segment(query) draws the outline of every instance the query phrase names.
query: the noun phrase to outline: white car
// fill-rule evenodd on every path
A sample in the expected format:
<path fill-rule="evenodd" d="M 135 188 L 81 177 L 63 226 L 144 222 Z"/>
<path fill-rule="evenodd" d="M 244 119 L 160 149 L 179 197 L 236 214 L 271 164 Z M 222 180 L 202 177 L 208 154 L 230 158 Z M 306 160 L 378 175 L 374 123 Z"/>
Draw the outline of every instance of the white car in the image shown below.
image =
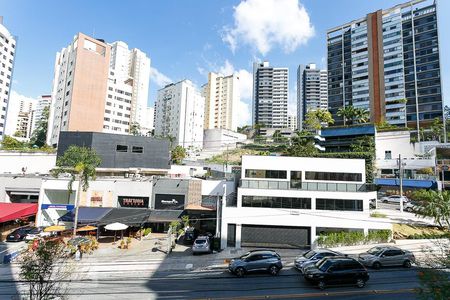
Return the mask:
<path fill-rule="evenodd" d="M 42 237 L 48 237 L 52 235 L 52 233 L 50 232 L 45 232 L 44 233 L 43 228 L 34 228 L 24 237 L 25 241 L 31 241 L 37 238 Z"/>
<path fill-rule="evenodd" d="M 390 196 L 383 197 L 379 200 L 384 203 L 391 203 L 400 204 L 400 199 L 402 199 L 404 204 L 408 203 L 410 201 L 407 197 L 398 195 L 392 195 Z"/>
<path fill-rule="evenodd" d="M 193 246 L 192 247 L 192 251 L 194 255 L 198 253 L 210 253 L 211 251 L 211 247 L 210 240 L 208 236 L 199 236 L 194 242 Z"/>

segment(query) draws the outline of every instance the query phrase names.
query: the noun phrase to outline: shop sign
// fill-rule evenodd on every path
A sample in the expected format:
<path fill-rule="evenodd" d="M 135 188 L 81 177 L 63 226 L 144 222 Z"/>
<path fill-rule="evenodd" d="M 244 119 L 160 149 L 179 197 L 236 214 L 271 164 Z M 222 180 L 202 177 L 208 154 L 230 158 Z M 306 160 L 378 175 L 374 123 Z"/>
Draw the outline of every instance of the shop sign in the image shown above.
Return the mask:
<path fill-rule="evenodd" d="M 70 204 L 41 204 L 41 209 L 48 209 L 65 210 L 69 210 L 67 211 L 73 210 L 75 206 Z"/>
<path fill-rule="evenodd" d="M 185 195 L 167 194 L 155 194 L 155 209 L 163 209 L 178 210 L 182 210 L 184 209 L 185 199 Z"/>
<path fill-rule="evenodd" d="M 140 207 L 144 208 L 148 208 L 149 201 L 149 197 L 131 196 L 118 196 L 118 201 L 120 206 L 123 207 L 129 207 L 140 208 Z"/>

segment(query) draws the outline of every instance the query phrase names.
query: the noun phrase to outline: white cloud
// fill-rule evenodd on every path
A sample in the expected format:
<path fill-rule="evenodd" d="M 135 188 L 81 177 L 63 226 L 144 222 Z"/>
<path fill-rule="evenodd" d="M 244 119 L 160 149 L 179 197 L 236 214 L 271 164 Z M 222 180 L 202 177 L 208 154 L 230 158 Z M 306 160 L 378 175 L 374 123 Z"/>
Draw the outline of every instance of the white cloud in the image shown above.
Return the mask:
<path fill-rule="evenodd" d="M 170 78 L 157 70 L 156 68 L 152 67 L 150 69 L 150 80 L 155 83 L 159 88 L 163 87 L 168 84 L 174 82 Z"/>
<path fill-rule="evenodd" d="M 306 43 L 314 34 L 314 28 L 310 21 L 310 18 L 304 6 L 297 0 L 242 0 L 238 6 L 234 7 L 234 26 L 224 26 L 222 40 L 229 45 L 234 54 L 238 44 L 242 43 L 254 46 L 263 56 L 267 53 L 275 46 L 280 46 L 284 51 L 288 53 L 293 51 L 301 45 Z"/>
<path fill-rule="evenodd" d="M 291 115 L 296 115 L 297 113 L 297 87 L 295 86 L 290 92 L 289 90 L 288 105 L 288 114 Z"/>
<path fill-rule="evenodd" d="M 251 125 L 251 118 L 250 105 L 241 99 L 238 106 L 238 126 Z"/>

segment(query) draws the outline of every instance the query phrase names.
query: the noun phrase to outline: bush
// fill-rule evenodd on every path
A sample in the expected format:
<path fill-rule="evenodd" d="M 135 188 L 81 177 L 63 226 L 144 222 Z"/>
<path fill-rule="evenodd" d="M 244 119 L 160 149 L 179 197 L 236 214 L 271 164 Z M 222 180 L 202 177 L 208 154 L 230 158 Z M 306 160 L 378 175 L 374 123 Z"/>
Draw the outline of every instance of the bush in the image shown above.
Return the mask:
<path fill-rule="evenodd" d="M 425 234 L 427 233 L 422 234 L 416 233 L 408 236 L 407 239 L 440 239 L 445 238 L 449 239 L 450 237 L 450 232 L 443 232 L 445 233 L 437 234 Z"/>
<path fill-rule="evenodd" d="M 150 228 L 145 228 L 143 231 L 143 236 L 145 236 L 149 235 L 152 231 L 152 229 Z"/>
<path fill-rule="evenodd" d="M 319 236 L 317 240 L 318 245 L 322 247 L 326 247 L 349 246 L 356 245 L 374 243 L 372 242 L 380 243 L 389 241 L 391 234 L 391 230 L 371 230 L 366 237 L 363 232 L 356 231 L 350 232 L 340 232 L 324 234 Z"/>
<path fill-rule="evenodd" d="M 385 218 L 386 216 L 387 215 L 382 213 L 376 212 L 374 212 L 370 214 L 370 217 L 379 218 Z"/>

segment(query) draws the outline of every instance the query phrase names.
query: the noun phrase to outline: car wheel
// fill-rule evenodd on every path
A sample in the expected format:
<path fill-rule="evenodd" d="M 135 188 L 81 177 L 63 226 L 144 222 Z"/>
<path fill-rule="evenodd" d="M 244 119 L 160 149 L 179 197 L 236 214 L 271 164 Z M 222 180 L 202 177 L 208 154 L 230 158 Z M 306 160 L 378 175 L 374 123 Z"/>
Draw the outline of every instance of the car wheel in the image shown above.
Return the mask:
<path fill-rule="evenodd" d="M 404 267 L 407 268 L 411 268 L 411 262 L 408 260 L 406 260 L 403 264 Z"/>
<path fill-rule="evenodd" d="M 373 268 L 378 270 L 379 269 L 381 268 L 381 264 L 378 262 L 374 262 L 372 266 Z"/>
<path fill-rule="evenodd" d="M 278 274 L 279 270 L 280 269 L 276 266 L 274 265 L 268 268 L 270 269 L 268 270 L 270 274 L 270 275 L 274 276 Z"/>
<path fill-rule="evenodd" d="M 388 200 L 382 200 L 383 203 L 387 204 L 388 202 Z"/>
<path fill-rule="evenodd" d="M 318 287 L 319 289 L 324 290 L 326 286 L 325 282 L 322 280 L 318 282 Z"/>
<path fill-rule="evenodd" d="M 245 275 L 245 271 L 244 268 L 240 267 L 239 267 L 235 269 L 235 275 L 238 277 L 242 277 Z"/>
<path fill-rule="evenodd" d="M 358 288 L 363 288 L 365 286 L 365 282 L 362 278 L 358 278 L 356 281 L 356 284 Z"/>

